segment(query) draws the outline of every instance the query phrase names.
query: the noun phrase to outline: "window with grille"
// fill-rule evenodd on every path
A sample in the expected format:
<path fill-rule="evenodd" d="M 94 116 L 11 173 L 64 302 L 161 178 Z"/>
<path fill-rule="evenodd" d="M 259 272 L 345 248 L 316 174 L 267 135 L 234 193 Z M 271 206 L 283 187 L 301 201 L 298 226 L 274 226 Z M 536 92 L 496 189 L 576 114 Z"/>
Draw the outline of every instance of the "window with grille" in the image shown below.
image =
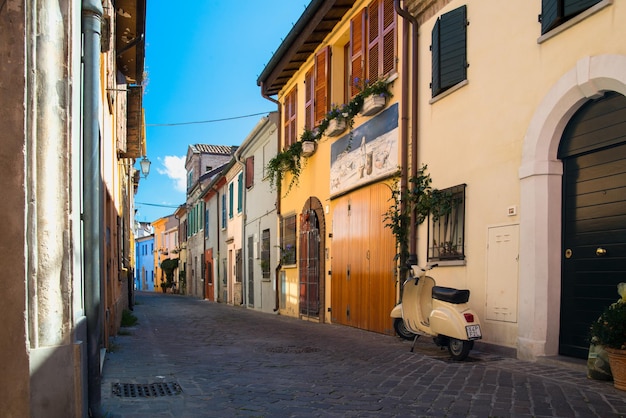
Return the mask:
<path fill-rule="evenodd" d="M 464 253 L 464 232 L 465 210 L 465 192 L 466 184 L 456 186 L 436 192 L 439 196 L 437 213 L 432 210 L 429 216 L 428 233 L 428 260 L 462 260 L 465 258 Z"/>
<path fill-rule="evenodd" d="M 271 245 L 270 240 L 270 229 L 266 229 L 262 231 L 261 248 L 261 258 L 262 278 L 266 279 L 270 279 L 270 265 L 271 261 L 270 256 L 271 255 L 270 248 Z"/>
<path fill-rule="evenodd" d="M 296 265 L 296 215 L 290 215 L 281 219 L 281 238 L 280 236 L 281 261 L 283 265 Z"/>

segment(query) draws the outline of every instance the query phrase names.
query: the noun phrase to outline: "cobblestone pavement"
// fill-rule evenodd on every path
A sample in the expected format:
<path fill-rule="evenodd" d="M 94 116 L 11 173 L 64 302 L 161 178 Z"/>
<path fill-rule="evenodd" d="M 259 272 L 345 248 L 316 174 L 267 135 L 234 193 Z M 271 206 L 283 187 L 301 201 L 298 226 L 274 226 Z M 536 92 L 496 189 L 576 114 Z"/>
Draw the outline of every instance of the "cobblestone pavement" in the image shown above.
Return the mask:
<path fill-rule="evenodd" d="M 561 363 L 530 363 L 474 349 L 465 362 L 453 362 L 445 351 L 438 349 L 429 339 L 419 343 L 414 354 L 410 352 L 411 343 L 398 338 L 337 325 L 321 324 L 175 295 L 139 293 L 134 313 L 139 320 L 136 326 L 122 329 L 104 363 L 102 386 L 102 409 L 104 416 L 112 418 L 195 417 L 558 417 L 626 417 L 626 392 L 616 390 L 611 383 L 586 379 L 583 363 L 571 368 Z"/>

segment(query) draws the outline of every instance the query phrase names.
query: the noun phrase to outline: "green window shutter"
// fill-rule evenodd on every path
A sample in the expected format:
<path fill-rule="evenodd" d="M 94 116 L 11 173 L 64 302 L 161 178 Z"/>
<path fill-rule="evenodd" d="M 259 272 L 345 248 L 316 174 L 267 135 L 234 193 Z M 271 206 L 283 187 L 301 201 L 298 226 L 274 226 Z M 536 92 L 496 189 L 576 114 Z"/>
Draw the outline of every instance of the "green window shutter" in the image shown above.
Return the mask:
<path fill-rule="evenodd" d="M 432 33 L 431 38 L 432 72 L 432 80 L 431 84 L 432 94 L 433 97 L 441 92 L 440 69 L 439 35 L 440 27 L 440 20 L 438 19 L 435 23 Z"/>
<path fill-rule="evenodd" d="M 432 50 L 433 70 L 432 89 L 433 97 L 464 80 L 467 78 L 467 18 L 466 20 L 467 10 L 466 6 L 463 6 L 442 15 L 436 23 L 432 33 Z"/>
<path fill-rule="evenodd" d="M 564 12 L 563 13 L 566 19 L 574 16 L 584 11 L 594 5 L 600 2 L 602 0 L 563 0 L 564 5 L 563 8 Z"/>
<path fill-rule="evenodd" d="M 234 186 L 232 182 L 229 185 L 229 218 L 233 218 L 234 212 Z"/>
<path fill-rule="evenodd" d="M 242 212 L 243 192 L 243 173 L 239 173 L 238 178 L 238 187 L 237 208 L 237 213 L 241 213 Z"/>
<path fill-rule="evenodd" d="M 558 12 L 561 8 L 559 0 L 542 0 L 541 28 L 542 35 L 555 26 L 559 20 L 559 15 L 562 15 L 562 11 Z"/>
<path fill-rule="evenodd" d="M 602 0 L 542 0 L 541 29 L 541 33 L 544 34 L 568 20 L 600 2 Z"/>

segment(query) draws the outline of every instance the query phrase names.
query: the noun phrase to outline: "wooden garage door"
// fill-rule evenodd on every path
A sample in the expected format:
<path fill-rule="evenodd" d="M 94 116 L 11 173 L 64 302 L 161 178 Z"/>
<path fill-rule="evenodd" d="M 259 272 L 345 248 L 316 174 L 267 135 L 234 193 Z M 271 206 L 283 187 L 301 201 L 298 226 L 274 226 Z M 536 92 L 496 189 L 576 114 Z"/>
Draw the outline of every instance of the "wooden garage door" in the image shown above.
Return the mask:
<path fill-rule="evenodd" d="M 386 185 L 378 184 L 354 192 L 337 200 L 333 216 L 331 312 L 332 322 L 392 335 L 393 331 L 389 314 L 395 303 L 395 284 L 394 269 L 395 241 L 389 229 L 384 227 L 383 216 L 389 204 L 390 190 Z"/>
<path fill-rule="evenodd" d="M 559 151 L 559 157 L 564 162 L 563 189 L 563 238 L 561 320 L 559 344 L 559 352 L 564 355 L 587 358 L 589 348 L 588 331 L 590 323 L 596 319 L 604 308 L 618 299 L 617 284 L 626 280 L 626 98 L 618 94 L 608 94 L 601 99 L 587 103 L 573 117 L 565 131 Z"/>

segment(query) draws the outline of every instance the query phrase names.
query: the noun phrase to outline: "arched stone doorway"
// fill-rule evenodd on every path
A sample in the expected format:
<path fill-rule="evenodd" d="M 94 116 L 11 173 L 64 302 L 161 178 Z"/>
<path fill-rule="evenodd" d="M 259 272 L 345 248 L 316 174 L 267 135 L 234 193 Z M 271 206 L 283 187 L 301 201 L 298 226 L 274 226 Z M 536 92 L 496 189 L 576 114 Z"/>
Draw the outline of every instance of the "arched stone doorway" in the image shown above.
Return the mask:
<path fill-rule="evenodd" d="M 559 349 L 561 298 L 561 264 L 563 252 L 562 241 L 562 183 L 563 165 L 556 154 L 566 126 L 578 109 L 590 100 L 600 98 L 607 90 L 626 95 L 626 56 L 616 55 L 602 55 L 582 58 L 573 69 L 562 76 L 544 98 L 536 110 L 525 136 L 520 171 L 520 278 L 519 297 L 518 358 L 534 360 L 537 356 L 558 355 Z"/>
<path fill-rule="evenodd" d="M 588 337 L 589 324 L 596 320 L 605 307 L 614 302 L 618 298 L 617 285 L 623 278 L 623 261 L 626 257 L 626 96 L 608 91 L 602 98 L 588 101 L 580 108 L 567 125 L 559 146 L 558 157 L 563 163 L 562 259 L 561 306 L 559 345 L 559 354 L 587 359 L 589 346 Z"/>
<path fill-rule="evenodd" d="M 300 221 L 299 248 L 299 314 L 304 317 L 317 318 L 323 323 L 325 305 L 324 301 L 325 289 L 324 273 L 325 269 L 325 224 L 323 207 L 318 198 L 310 197 L 306 202 L 303 208 Z"/>

